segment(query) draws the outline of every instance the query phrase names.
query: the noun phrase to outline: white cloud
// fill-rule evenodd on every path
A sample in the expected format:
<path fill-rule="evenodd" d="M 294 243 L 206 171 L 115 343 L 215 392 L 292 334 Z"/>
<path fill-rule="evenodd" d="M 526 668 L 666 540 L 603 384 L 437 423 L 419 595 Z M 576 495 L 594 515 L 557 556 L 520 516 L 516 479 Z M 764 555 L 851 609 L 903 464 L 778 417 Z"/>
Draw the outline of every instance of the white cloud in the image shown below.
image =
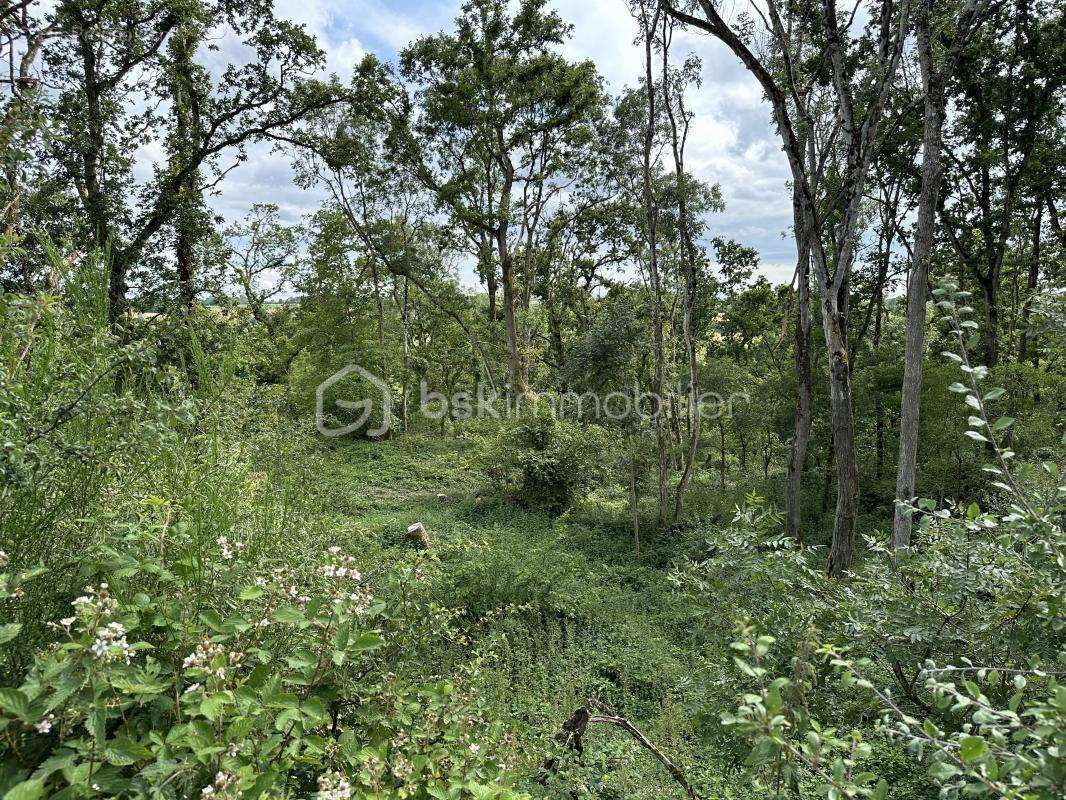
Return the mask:
<path fill-rule="evenodd" d="M 712 235 L 722 235 L 758 249 L 762 262 L 761 271 L 773 280 L 789 280 L 795 253 L 787 234 L 791 221 L 791 204 L 786 185 L 787 165 L 758 84 L 720 43 L 708 36 L 680 29 L 675 35 L 673 52 L 679 60 L 694 51 L 703 61 L 703 84 L 692 91 L 688 101 L 695 114 L 687 155 L 688 167 L 699 177 L 720 185 L 727 208 L 710 220 Z M 372 49 L 388 60 L 416 37 L 450 27 L 461 0 L 409 0 L 390 2 L 383 0 L 277 0 L 277 14 L 306 25 L 327 53 L 327 70 L 346 77 L 365 52 Z M 624 0 L 552 0 L 551 4 L 573 27 L 573 36 L 563 52 L 571 59 L 592 59 L 613 90 L 636 84 L 643 70 L 642 51 L 634 43 L 637 29 Z M 213 206 L 230 218 L 243 215 L 251 203 L 268 199 L 278 203 L 289 220 L 314 211 L 322 201 L 321 193 L 304 191 L 294 186 L 287 157 L 265 145 L 249 147 L 249 161 L 229 174 Z"/>

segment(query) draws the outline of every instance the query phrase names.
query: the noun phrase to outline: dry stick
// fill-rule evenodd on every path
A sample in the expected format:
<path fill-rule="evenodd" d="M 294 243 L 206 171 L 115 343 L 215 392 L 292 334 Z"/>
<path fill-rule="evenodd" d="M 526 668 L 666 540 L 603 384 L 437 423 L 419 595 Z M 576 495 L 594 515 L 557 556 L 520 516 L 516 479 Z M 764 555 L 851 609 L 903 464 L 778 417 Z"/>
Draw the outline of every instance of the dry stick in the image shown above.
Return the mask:
<path fill-rule="evenodd" d="M 691 800 L 699 800 L 697 795 L 680 768 L 675 765 L 662 751 L 624 717 L 611 713 L 596 701 L 592 699 L 589 703 L 606 713 L 590 716 L 589 722 L 599 722 L 614 725 L 625 731 L 640 744 L 654 755 L 686 793 Z"/>
<path fill-rule="evenodd" d="M 646 749 L 650 751 L 679 785 L 683 788 L 690 800 L 699 800 L 698 796 L 686 778 L 684 772 L 660 749 L 628 720 L 613 711 L 596 699 L 590 698 L 585 705 L 576 710 L 573 716 L 563 725 L 563 729 L 556 739 L 565 747 L 580 754 L 584 749 L 583 738 L 589 723 L 600 723 L 613 725 L 622 729 Z M 550 775 L 558 769 L 559 759 L 550 756 L 544 763 L 539 781 L 545 786 Z M 590 714 L 589 707 L 602 712 L 599 714 Z"/>

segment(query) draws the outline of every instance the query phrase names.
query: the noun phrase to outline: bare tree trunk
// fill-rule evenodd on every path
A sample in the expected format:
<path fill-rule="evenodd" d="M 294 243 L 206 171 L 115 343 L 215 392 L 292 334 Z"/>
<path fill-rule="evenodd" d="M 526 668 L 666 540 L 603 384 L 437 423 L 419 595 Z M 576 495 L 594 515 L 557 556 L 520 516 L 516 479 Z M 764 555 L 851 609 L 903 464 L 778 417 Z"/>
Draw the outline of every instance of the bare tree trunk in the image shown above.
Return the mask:
<path fill-rule="evenodd" d="M 875 473 L 878 480 L 883 477 L 885 456 L 885 430 L 884 407 L 883 399 L 880 391 L 875 391 L 875 440 L 876 460 Z M 885 283 L 883 279 L 879 286 L 875 312 L 874 328 L 872 336 L 872 346 L 875 363 L 879 358 L 883 324 Z M 883 264 L 887 264 L 887 255 Z"/>
<path fill-rule="evenodd" d="M 508 215 L 511 203 L 511 191 L 514 181 L 514 168 L 505 152 L 500 158 L 504 180 L 499 206 L 501 219 L 495 231 L 495 237 L 498 259 L 500 263 L 504 306 L 504 314 L 507 334 L 509 379 L 512 390 L 517 394 L 525 393 L 526 388 L 519 345 L 519 335 L 515 309 L 515 286 L 513 257 L 508 239 L 509 229 Z"/>
<path fill-rule="evenodd" d="M 719 484 L 721 489 L 725 489 L 726 485 L 726 444 L 724 424 L 719 416 L 718 422 L 719 442 L 719 467 L 720 477 Z"/>
<path fill-rule="evenodd" d="M 662 401 L 664 378 L 664 347 L 662 303 L 662 293 L 659 271 L 657 240 L 657 211 L 652 182 L 652 166 L 656 109 L 656 93 L 653 71 L 653 42 L 662 8 L 656 3 L 653 15 L 649 19 L 647 6 L 642 2 L 640 12 L 642 17 L 645 51 L 645 87 L 647 99 L 647 118 L 645 124 L 643 147 L 643 195 L 648 253 L 649 280 L 651 285 L 653 316 L 653 353 L 654 363 L 652 392 L 656 396 L 655 425 L 658 460 L 658 517 L 660 527 L 666 527 L 669 498 L 668 491 L 668 478 L 671 467 L 669 434 L 664 417 L 665 405 Z"/>
<path fill-rule="evenodd" d="M 409 294 L 408 279 L 404 275 L 402 294 L 402 347 L 403 361 L 401 418 L 403 431 L 407 433 L 409 429 L 408 407 L 409 399 L 410 344 L 410 335 L 409 331 L 410 323 Z"/>
<path fill-rule="evenodd" d="M 1043 221 L 1043 205 L 1039 204 L 1035 213 L 1032 232 L 1032 250 L 1029 264 L 1026 287 L 1026 297 L 1022 311 L 1021 331 L 1019 345 L 1019 361 L 1023 362 L 1028 359 L 1030 342 L 1029 330 L 1033 299 L 1038 285 L 1041 253 L 1041 232 Z M 1032 354 L 1032 362 L 1034 367 L 1038 366 L 1038 351 L 1034 346 Z"/>
<path fill-rule="evenodd" d="M 830 363 L 829 370 L 831 417 L 834 451 L 837 468 L 837 497 L 833 535 L 827 570 L 830 575 L 840 577 L 848 571 L 851 563 L 854 540 L 854 525 L 857 517 L 858 473 L 853 412 L 853 402 L 847 353 L 846 320 L 835 293 L 830 292 L 823 300 L 823 323 Z"/>
<path fill-rule="evenodd" d="M 916 18 L 919 60 L 924 88 L 924 111 L 921 182 L 915 243 L 907 290 L 907 321 L 900 423 L 900 445 L 891 548 L 896 549 L 908 547 L 911 541 L 912 519 L 903 506 L 914 497 L 926 321 L 926 299 L 942 172 L 940 163 L 946 98 L 946 85 L 961 46 L 958 41 L 940 69 L 935 69 L 932 38 L 931 0 L 920 0 Z M 983 2 L 970 2 L 963 15 L 964 31 L 969 30 L 970 15 L 978 13 Z M 994 317 L 994 295 L 989 307 L 990 325 Z M 992 364 L 995 347 L 993 342 L 989 357 Z"/>
<path fill-rule="evenodd" d="M 637 467 L 635 454 L 632 441 L 630 441 L 630 458 L 629 493 L 630 509 L 634 541 L 636 557 L 639 560 L 641 556 L 641 549 L 639 515 L 639 509 L 637 487 Z"/>
<path fill-rule="evenodd" d="M 931 86 L 927 91 L 925 129 L 923 140 L 922 182 L 918 210 L 917 231 L 912 262 L 908 277 L 906 338 L 900 420 L 900 444 L 896 491 L 896 499 L 891 546 L 895 549 L 910 546 L 912 519 L 902 504 L 910 502 L 915 493 L 916 467 L 925 335 L 929 264 L 933 243 L 937 197 L 939 191 L 941 131 L 943 122 L 942 100 L 931 97 Z"/>
<path fill-rule="evenodd" d="M 664 105 L 670 125 L 672 151 L 678 188 L 677 195 L 680 245 L 682 250 L 685 282 L 682 298 L 682 333 L 689 375 L 688 387 L 687 446 L 678 448 L 681 459 L 681 473 L 675 493 L 673 521 L 677 525 L 683 514 L 684 495 L 690 481 L 698 454 L 701 423 L 699 400 L 698 359 L 693 331 L 692 310 L 696 303 L 698 272 L 696 262 L 695 247 L 690 233 L 685 187 L 684 151 L 688 133 L 689 119 L 684 105 L 683 86 L 677 87 L 676 97 L 671 97 L 671 81 L 669 73 L 669 44 L 671 40 L 672 24 L 668 17 L 663 16 L 663 45 L 662 60 Z"/>
<path fill-rule="evenodd" d="M 812 378 L 810 358 L 810 281 L 809 270 L 810 248 L 803 238 L 802 227 L 797 227 L 798 260 L 797 275 L 796 324 L 794 346 L 794 364 L 797 381 L 794 434 L 789 457 L 787 477 L 786 533 L 798 542 L 803 543 L 801 504 L 802 481 L 812 422 Z"/>

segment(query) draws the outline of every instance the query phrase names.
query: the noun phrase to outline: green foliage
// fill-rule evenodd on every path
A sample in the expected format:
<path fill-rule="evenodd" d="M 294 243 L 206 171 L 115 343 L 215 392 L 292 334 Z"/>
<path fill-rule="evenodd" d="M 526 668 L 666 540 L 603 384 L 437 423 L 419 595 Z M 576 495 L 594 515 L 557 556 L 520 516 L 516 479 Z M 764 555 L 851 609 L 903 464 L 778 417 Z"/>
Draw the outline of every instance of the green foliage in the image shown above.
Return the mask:
<path fill-rule="evenodd" d="M 550 413 L 539 411 L 523 417 L 502 430 L 485 464 L 485 473 L 490 480 L 504 487 L 515 501 L 524 507 L 543 510 L 556 515 L 565 512 L 575 500 L 605 477 L 606 469 L 601 456 L 610 438 L 609 432 L 595 425 L 586 426 L 558 418 Z"/>
<path fill-rule="evenodd" d="M 408 594 L 422 577 L 421 567 L 400 573 L 373 588 L 360 574 L 352 557 L 332 545 L 317 562 L 295 571 L 283 565 L 255 564 L 245 555 L 244 541 L 221 538 L 208 552 L 159 504 L 100 549 L 95 570 L 103 579 L 73 600 L 70 616 L 51 622 L 59 638 L 39 655 L 19 686 L 0 690 L 1 725 L 19 761 L 6 763 L 7 797 L 37 796 L 182 797 L 212 786 L 216 797 L 270 797 L 309 793 L 317 780 L 321 797 L 376 796 L 441 797 L 507 797 L 508 792 L 488 788 L 500 776 L 500 759 L 494 753 L 501 729 L 488 721 L 462 682 L 443 679 L 414 685 L 389 672 L 390 629 L 400 628 L 403 640 L 450 636 L 448 617 L 419 607 Z"/>
<path fill-rule="evenodd" d="M 747 762 L 780 796 L 806 780 L 816 783 L 826 797 L 886 797 L 888 785 L 873 768 L 857 773 L 872 751 L 858 722 L 843 713 L 845 702 L 873 702 L 882 714 L 876 732 L 929 764 L 928 775 L 943 797 L 983 796 L 1048 800 L 1066 792 L 1066 765 L 1061 754 L 1066 735 L 1066 693 L 1058 682 L 1066 657 L 1062 642 L 1066 537 L 1061 524 L 1066 495 L 1056 464 L 1042 464 L 1048 482 L 1029 469 L 1014 466 L 1015 454 L 998 440 L 1015 422 L 990 410 L 1007 392 L 981 386 L 989 370 L 970 364 L 967 295 L 949 282 L 936 290 L 937 306 L 958 347 L 944 353 L 960 370 L 964 379 L 948 388 L 964 397 L 968 416 L 968 437 L 986 445 L 995 462 L 986 466 L 1001 493 L 999 512 L 984 511 L 975 503 L 946 507 L 922 498 L 909 510 L 922 520 L 915 547 L 896 553 L 877 543 L 846 586 L 807 569 L 801 554 L 771 561 L 753 557 L 741 580 L 777 583 L 784 591 L 759 593 L 768 609 L 746 602 L 744 610 L 760 614 L 762 629 L 780 631 L 795 658 L 771 660 L 772 646 L 779 641 L 746 622 L 733 649 L 746 688 L 738 712 L 723 715 L 723 723 L 739 732 L 753 746 Z M 830 704 L 813 702 L 816 688 L 826 684 L 828 667 L 841 678 L 837 697 Z M 701 592 L 716 573 L 707 563 L 694 568 Z M 802 586 L 800 607 L 780 608 L 780 599 Z M 750 513 L 740 511 L 737 518 L 759 535 Z M 805 632 L 796 632 L 796 618 L 809 621 Z"/>
<path fill-rule="evenodd" d="M 292 421 L 277 416 L 277 396 L 235 376 L 228 321 L 202 327 L 189 375 L 156 360 L 163 340 L 157 337 L 122 346 L 109 332 L 104 306 L 94 304 L 92 260 L 83 276 L 68 281 L 64 298 L 3 296 L 5 390 L 0 415 L 5 437 L 0 594 L 0 676 L 0 796 L 11 797 L 310 797 L 317 790 L 322 797 L 509 797 L 502 761 L 510 748 L 499 722 L 487 716 L 474 688 L 479 666 L 469 659 L 446 672 L 411 668 L 430 652 L 450 647 L 458 634 L 454 613 L 434 603 L 425 587 L 435 563 L 419 558 L 362 576 L 364 567 L 339 547 L 349 537 L 330 526 L 314 493 L 321 465 Z"/>

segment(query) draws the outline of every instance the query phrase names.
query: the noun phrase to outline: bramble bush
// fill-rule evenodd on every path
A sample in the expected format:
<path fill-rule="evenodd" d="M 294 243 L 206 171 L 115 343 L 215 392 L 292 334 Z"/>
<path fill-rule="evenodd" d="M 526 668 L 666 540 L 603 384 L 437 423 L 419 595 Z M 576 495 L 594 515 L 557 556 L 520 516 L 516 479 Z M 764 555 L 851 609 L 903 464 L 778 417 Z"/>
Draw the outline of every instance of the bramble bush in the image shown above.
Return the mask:
<path fill-rule="evenodd" d="M 225 318 L 199 320 L 197 325 L 218 325 L 175 343 L 173 329 L 142 328 L 129 344 L 110 329 L 104 312 L 100 261 L 86 258 L 58 296 L 0 296 L 3 449 L 0 524 L 0 797 L 16 800 L 104 797 L 139 798 L 515 798 L 505 772 L 513 745 L 473 691 L 479 669 L 474 659 L 438 675 L 427 653 L 454 641 L 456 613 L 435 605 L 424 585 L 437 566 L 433 556 L 417 554 L 365 576 L 315 499 L 315 456 L 298 427 L 278 414 L 279 398 L 237 374 Z"/>
<path fill-rule="evenodd" d="M 386 580 L 386 600 L 379 600 L 348 554 L 329 546 L 313 571 L 250 563 L 239 540 L 220 540 L 212 553 L 199 553 L 178 525 L 154 524 L 146 517 L 100 549 L 95 569 L 101 577 L 71 602 L 70 615 L 50 623 L 57 634 L 18 686 L 0 689 L 0 726 L 9 749 L 1 780 L 6 798 L 145 797 L 312 797 L 394 797 L 487 798 L 515 796 L 495 783 L 502 777 L 504 731 L 485 717 L 477 699 L 467 690 L 467 680 L 428 676 L 420 683 L 392 671 L 398 653 L 389 640 L 398 629 L 410 656 L 412 635 L 425 642 L 451 635 L 449 613 L 437 608 L 414 610 L 409 590 L 423 578 L 420 564 L 403 568 Z"/>

